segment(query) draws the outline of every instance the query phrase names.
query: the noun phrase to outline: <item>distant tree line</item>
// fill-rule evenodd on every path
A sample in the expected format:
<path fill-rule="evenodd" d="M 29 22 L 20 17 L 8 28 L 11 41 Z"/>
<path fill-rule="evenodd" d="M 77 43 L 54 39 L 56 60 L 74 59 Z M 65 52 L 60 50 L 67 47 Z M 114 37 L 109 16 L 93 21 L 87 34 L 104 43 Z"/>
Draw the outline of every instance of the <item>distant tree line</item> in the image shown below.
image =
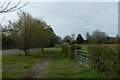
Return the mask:
<path fill-rule="evenodd" d="M 19 19 L 16 21 L 12 23 L 13 22 L 9 22 L 9 23 L 10 24 L 5 27 L 3 27 L 2 34 L 3 32 L 2 37 L 2 47 L 5 48 L 18 48 L 22 50 L 24 50 L 25 54 L 27 54 L 28 53 L 30 48 L 42 48 L 43 51 L 45 47 L 52 47 L 56 45 L 54 44 L 57 44 L 60 38 L 60 37 L 57 36 L 54 32 L 50 25 L 48 25 L 45 21 L 38 19 L 34 18 L 28 13 L 26 13 L 22 11 L 21 10 L 18 14 Z"/>
<path fill-rule="evenodd" d="M 117 44 L 118 42 L 119 37 L 118 34 L 114 37 L 108 35 L 107 33 L 99 31 L 100 30 L 96 30 L 90 35 L 87 31 L 86 36 L 86 41 L 87 43 L 100 44 Z"/>
<path fill-rule="evenodd" d="M 100 30 L 95 30 L 95 32 L 94 30 L 92 34 L 89 34 L 89 32 L 86 33 L 86 39 L 83 38 L 81 34 L 78 34 L 76 38 L 75 34 L 70 35 L 72 36 L 68 35 L 64 37 L 62 42 L 65 43 L 63 42 L 71 43 L 84 44 L 117 44 L 119 39 L 120 39 L 119 35 L 118 34 L 114 37 L 109 36 L 109 35 L 104 32 L 98 31 Z"/>

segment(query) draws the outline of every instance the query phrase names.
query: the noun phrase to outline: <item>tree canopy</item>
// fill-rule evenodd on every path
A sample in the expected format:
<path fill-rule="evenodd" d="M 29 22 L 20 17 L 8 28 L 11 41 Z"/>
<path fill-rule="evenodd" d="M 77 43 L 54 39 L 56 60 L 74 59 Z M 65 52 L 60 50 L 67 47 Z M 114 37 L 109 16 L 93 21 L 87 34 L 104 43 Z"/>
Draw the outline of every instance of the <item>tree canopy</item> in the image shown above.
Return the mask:
<path fill-rule="evenodd" d="M 83 43 L 84 41 L 84 39 L 81 34 L 78 34 L 77 38 L 76 39 L 77 44 Z"/>
<path fill-rule="evenodd" d="M 12 30 L 4 37 L 10 37 L 9 41 L 10 40 L 11 40 L 12 37 L 14 44 L 15 42 L 15 46 L 25 51 L 25 54 L 27 54 L 27 49 L 34 48 L 38 47 L 43 49 L 45 47 L 55 46 L 55 45 L 58 41 L 58 36 L 56 35 L 51 27 L 51 26 L 48 25 L 45 21 L 38 19 L 34 18 L 28 13 L 21 11 L 18 13 L 19 18 L 16 22 L 10 23 L 9 24 L 6 28 L 6 31 L 8 27 L 9 28 Z M 4 39 L 7 39 L 3 37 L 4 40 L 6 41 L 8 41 Z M 3 47 L 5 44 L 6 43 L 3 43 Z"/>

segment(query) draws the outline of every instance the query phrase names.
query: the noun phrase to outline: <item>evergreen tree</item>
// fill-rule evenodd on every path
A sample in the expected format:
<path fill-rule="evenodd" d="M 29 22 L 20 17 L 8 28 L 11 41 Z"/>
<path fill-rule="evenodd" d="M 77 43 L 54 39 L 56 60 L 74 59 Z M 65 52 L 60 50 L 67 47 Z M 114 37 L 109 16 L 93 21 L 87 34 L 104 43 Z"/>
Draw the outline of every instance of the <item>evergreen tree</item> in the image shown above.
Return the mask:
<path fill-rule="evenodd" d="M 80 35 L 82 34 L 78 34 L 77 38 L 76 39 L 77 44 L 83 43 L 84 42 L 84 38 Z"/>

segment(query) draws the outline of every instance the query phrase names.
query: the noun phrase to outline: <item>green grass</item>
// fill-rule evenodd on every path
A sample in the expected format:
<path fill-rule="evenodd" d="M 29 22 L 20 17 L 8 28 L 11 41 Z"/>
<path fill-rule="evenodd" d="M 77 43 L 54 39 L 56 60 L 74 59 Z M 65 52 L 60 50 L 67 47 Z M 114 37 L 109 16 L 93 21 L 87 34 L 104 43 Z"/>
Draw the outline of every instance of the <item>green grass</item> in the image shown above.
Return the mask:
<path fill-rule="evenodd" d="M 56 54 L 57 55 L 53 55 L 55 56 L 50 60 L 49 65 L 47 70 L 45 70 L 41 77 L 50 78 L 99 78 L 104 77 L 101 75 L 103 74 L 99 72 L 99 71 L 91 69 L 89 69 L 80 64 L 76 61 L 70 59 L 64 55 L 65 54 L 60 51 L 56 52 L 52 52 Z"/>
<path fill-rule="evenodd" d="M 40 77 L 47 78 L 98 78 L 103 77 L 101 73 L 99 71 L 91 69 L 89 69 L 80 64 L 76 61 L 70 59 L 63 54 L 65 53 L 63 53 L 61 48 L 46 48 L 44 49 L 45 51 L 43 52 L 39 50 L 33 51 L 29 54 L 31 55 L 26 56 L 24 55 L 20 56 L 17 54 L 11 54 L 3 55 L 3 65 L 2 63 L 3 71 L 3 76 L 1 77 L 6 78 L 19 78 L 24 75 L 27 70 L 31 68 L 31 66 L 33 66 L 37 61 L 41 61 L 42 59 L 46 58 L 50 55 L 53 54 L 52 60 L 51 58 L 48 64 L 48 68 L 44 71 L 42 75 L 40 75 Z"/>
<path fill-rule="evenodd" d="M 62 50 L 62 48 L 60 47 L 56 47 L 52 48 L 44 48 L 45 51 L 57 52 L 63 51 Z"/>
<path fill-rule="evenodd" d="M 87 47 L 88 49 L 88 46 L 93 45 L 97 45 L 95 44 L 80 44 L 81 47 L 83 51 L 88 51 Z M 114 46 L 118 44 L 96 44 L 99 45 L 105 45 Z"/>
<path fill-rule="evenodd" d="M 83 51 L 88 51 L 87 47 L 90 45 L 80 45 Z"/>
<path fill-rule="evenodd" d="M 3 69 L 1 70 L 3 70 L 2 75 L 3 78 L 19 78 L 30 68 L 32 67 L 30 66 L 33 66 L 35 62 L 39 61 L 48 56 L 50 54 L 46 51 L 43 52 L 39 50 L 35 50 L 37 51 L 33 51 L 29 54 L 31 55 L 25 56 L 26 55 L 19 56 L 19 54 L 12 54 L 2 55 L 2 65 Z"/>

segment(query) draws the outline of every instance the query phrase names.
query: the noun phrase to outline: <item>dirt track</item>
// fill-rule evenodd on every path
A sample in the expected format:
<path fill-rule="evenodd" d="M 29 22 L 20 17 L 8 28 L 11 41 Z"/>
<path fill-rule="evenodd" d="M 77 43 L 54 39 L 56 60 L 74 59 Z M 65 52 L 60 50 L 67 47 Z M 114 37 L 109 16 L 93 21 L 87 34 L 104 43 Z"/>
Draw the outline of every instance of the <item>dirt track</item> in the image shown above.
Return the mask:
<path fill-rule="evenodd" d="M 40 74 L 42 74 L 42 73 L 46 68 L 47 70 L 49 60 L 51 59 L 53 55 L 51 55 L 47 58 L 43 59 L 43 60 L 36 63 L 34 64 L 36 65 L 32 66 L 32 68 L 27 71 L 22 78 L 39 78 Z"/>

